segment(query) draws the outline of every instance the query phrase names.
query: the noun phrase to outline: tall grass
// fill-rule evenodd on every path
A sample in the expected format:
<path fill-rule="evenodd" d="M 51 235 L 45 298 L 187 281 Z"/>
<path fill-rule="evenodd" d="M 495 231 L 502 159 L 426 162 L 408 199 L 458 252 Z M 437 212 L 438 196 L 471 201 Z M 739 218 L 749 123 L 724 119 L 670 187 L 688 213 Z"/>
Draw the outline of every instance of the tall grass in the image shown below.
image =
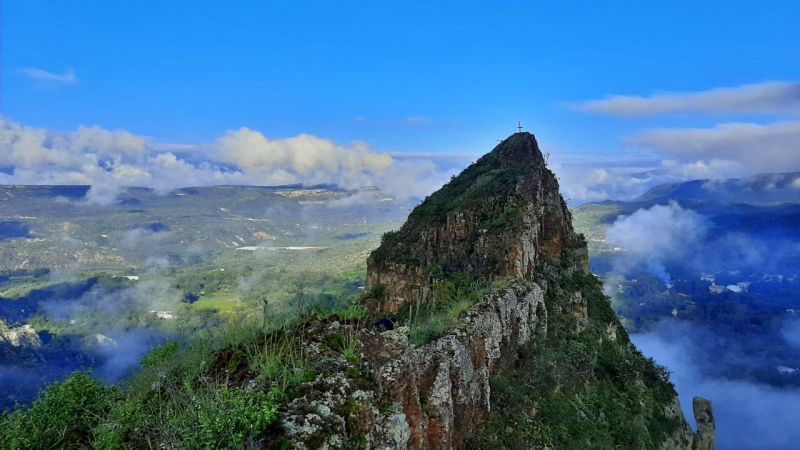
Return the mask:
<path fill-rule="evenodd" d="M 461 315 L 485 296 L 489 290 L 488 284 L 475 279 L 468 274 L 453 274 L 448 280 L 439 282 L 433 286 L 433 298 L 427 302 L 410 305 L 405 311 L 406 322 L 410 329 L 409 340 L 413 345 L 421 345 L 441 337 L 456 326 Z"/>

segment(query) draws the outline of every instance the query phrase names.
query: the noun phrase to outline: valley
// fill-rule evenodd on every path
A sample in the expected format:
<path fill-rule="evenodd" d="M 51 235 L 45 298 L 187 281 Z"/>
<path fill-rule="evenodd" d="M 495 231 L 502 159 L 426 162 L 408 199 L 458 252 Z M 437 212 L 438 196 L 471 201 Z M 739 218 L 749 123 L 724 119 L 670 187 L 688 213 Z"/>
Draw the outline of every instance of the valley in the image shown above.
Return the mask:
<path fill-rule="evenodd" d="M 93 369 L 96 376 L 107 382 L 119 382 L 139 365 L 139 359 L 150 349 L 169 340 L 181 340 L 219 333 L 234 320 L 262 314 L 265 300 L 274 320 L 287 320 L 312 305 L 344 306 L 360 295 L 365 281 L 365 259 L 384 231 L 397 225 L 411 206 L 370 190 L 360 193 L 325 187 L 288 186 L 269 188 L 249 187 L 187 188 L 161 195 L 146 189 L 128 189 L 115 204 L 103 206 L 86 204 L 82 197 L 87 188 L 50 186 L 0 186 L 0 223 L 5 224 L 0 244 L 0 405 L 5 410 L 17 402 L 28 403 L 40 388 L 77 370 Z M 358 194 L 359 202 L 342 207 L 336 203 Z"/>

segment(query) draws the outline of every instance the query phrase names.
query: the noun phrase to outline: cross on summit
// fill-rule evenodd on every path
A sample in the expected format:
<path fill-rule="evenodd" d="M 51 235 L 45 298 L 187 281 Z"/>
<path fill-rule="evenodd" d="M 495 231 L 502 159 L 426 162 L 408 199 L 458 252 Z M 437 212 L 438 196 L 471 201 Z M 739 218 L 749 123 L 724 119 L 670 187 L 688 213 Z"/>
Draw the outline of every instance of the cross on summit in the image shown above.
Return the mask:
<path fill-rule="evenodd" d="M 517 125 L 518 131 L 518 132 L 522 133 L 522 128 L 523 128 L 520 121 L 518 121 L 518 127 Z"/>

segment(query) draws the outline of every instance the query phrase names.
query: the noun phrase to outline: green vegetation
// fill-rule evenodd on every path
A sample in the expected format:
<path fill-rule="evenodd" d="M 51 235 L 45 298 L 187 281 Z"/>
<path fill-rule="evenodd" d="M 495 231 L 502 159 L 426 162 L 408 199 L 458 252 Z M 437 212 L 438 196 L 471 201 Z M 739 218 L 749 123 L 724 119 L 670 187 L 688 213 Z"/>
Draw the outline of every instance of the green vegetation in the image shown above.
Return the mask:
<path fill-rule="evenodd" d="M 429 196 L 411 212 L 405 224 L 400 230 L 386 233 L 382 237 L 381 245 L 373 255 L 375 261 L 401 263 L 409 265 L 419 266 L 424 263 L 418 259 L 424 252 L 420 249 L 421 231 L 444 223 L 451 211 L 475 211 L 480 222 L 478 228 L 492 230 L 495 235 L 505 235 L 519 229 L 523 225 L 517 206 L 504 204 L 506 200 L 511 197 L 524 170 L 533 170 L 534 168 L 523 169 L 519 167 L 503 164 L 496 153 L 492 152 L 482 157 L 440 189 Z"/>
<path fill-rule="evenodd" d="M 459 317 L 472 306 L 483 298 L 489 292 L 489 285 L 476 279 L 469 274 L 460 273 L 451 275 L 448 279 L 434 283 L 432 300 L 424 304 L 414 304 L 404 307 L 399 314 L 399 319 L 410 327 L 409 339 L 412 344 L 419 345 L 435 340 L 454 328 L 458 322 Z"/>
<path fill-rule="evenodd" d="M 602 294 L 600 282 L 593 276 L 577 272 L 569 279 L 560 282 L 555 273 L 547 277 L 551 287 L 548 291 L 548 333 L 531 344 L 520 360 L 520 365 L 504 375 L 492 380 L 492 403 L 494 413 L 479 435 L 471 444 L 473 448 L 529 448 L 544 447 L 566 449 L 607 448 L 656 449 L 681 424 L 665 415 L 664 408 L 676 397 L 666 370 L 640 354 L 630 342 L 623 328 L 616 331 L 616 339 L 608 335 L 607 325 L 617 323 L 607 298 Z M 589 320 L 582 332 L 576 333 L 577 319 L 568 313 L 569 303 L 568 294 L 578 288 L 589 305 Z"/>
<path fill-rule="evenodd" d="M 13 413 L 0 418 L 0 448 L 7 449 L 75 448 L 90 446 L 92 442 L 92 431 L 102 422 L 102 418 L 111 410 L 116 394 L 116 390 L 105 386 L 86 372 L 80 372 L 72 375 L 64 381 L 51 386 L 27 409 L 19 408 Z"/>
<path fill-rule="evenodd" d="M 311 305 L 309 311 L 280 323 L 272 321 L 247 321 L 227 326 L 216 336 L 197 339 L 184 347 L 174 340 L 152 350 L 141 360 L 141 369 L 121 387 L 106 387 L 87 373 L 77 373 L 63 382 L 52 384 L 30 408 L 20 408 L 0 417 L 0 449 L 67 448 L 149 448 L 155 446 L 170 448 L 240 448 L 266 439 L 271 427 L 278 419 L 278 407 L 297 396 L 296 387 L 314 380 L 321 369 L 320 362 L 309 359 L 304 350 L 308 337 L 304 335 L 306 324 L 335 315 L 341 320 L 360 320 L 366 313 L 351 299 L 349 303 L 340 304 L 320 303 Z M 352 363 L 358 362 L 356 333 L 351 329 L 331 336 L 325 344 Z M 360 383 L 367 383 L 364 373 L 352 367 L 347 374 Z"/>
<path fill-rule="evenodd" d="M 211 309 L 221 313 L 227 313 L 229 314 L 235 311 L 240 304 L 239 298 L 234 291 L 221 291 L 219 292 L 212 292 L 201 296 L 196 302 L 192 304 L 192 307 L 196 309 Z"/>

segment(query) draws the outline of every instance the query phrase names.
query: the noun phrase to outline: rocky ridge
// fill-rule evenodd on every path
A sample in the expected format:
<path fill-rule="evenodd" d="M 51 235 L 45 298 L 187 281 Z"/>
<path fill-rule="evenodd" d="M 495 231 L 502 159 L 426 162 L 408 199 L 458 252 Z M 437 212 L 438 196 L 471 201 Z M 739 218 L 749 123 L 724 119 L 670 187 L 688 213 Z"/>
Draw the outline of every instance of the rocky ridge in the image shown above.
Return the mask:
<path fill-rule="evenodd" d="M 374 318 L 365 322 L 333 318 L 312 321 L 304 326 L 309 356 L 329 369 L 305 385 L 285 410 L 275 439 L 296 448 L 413 448 L 417 449 L 464 448 L 655 447 L 669 449 L 713 448 L 713 417 L 708 403 L 695 408 L 701 430 L 697 437 L 684 420 L 675 391 L 662 371 L 636 351 L 602 293 L 599 282 L 586 271 L 586 244 L 572 229 L 570 213 L 559 194 L 557 180 L 547 167 L 533 135 L 517 132 L 416 208 L 400 231 L 388 234 L 368 260 L 368 286 L 363 302 Z M 414 311 L 453 308 L 441 291 L 452 279 L 465 276 L 488 292 L 459 314 L 454 327 L 421 343 L 408 339 L 421 324 Z M 383 331 L 370 325 L 381 316 L 391 329 Z M 503 390 L 501 381 L 513 387 Z"/>

